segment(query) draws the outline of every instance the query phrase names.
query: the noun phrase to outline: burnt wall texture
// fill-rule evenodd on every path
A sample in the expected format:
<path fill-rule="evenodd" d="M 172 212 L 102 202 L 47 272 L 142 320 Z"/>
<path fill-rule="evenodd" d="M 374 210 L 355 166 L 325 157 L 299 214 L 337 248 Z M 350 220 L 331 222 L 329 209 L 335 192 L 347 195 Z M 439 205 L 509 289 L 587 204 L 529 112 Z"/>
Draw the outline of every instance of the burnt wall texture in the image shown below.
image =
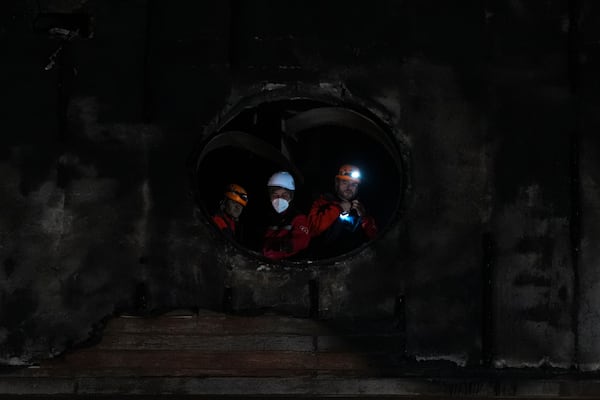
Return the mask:
<path fill-rule="evenodd" d="M 203 308 L 236 312 L 270 311 L 326 321 L 395 319 L 404 331 L 407 357 L 417 360 L 449 360 L 460 366 L 578 368 L 583 371 L 600 368 L 600 270 L 600 153 L 599 126 L 600 8 L 593 0 L 532 2 L 523 0 L 501 2 L 412 0 L 367 2 L 183 1 L 4 1 L 0 6 L 2 108 L 0 153 L 0 361 L 15 366 L 50 357 L 100 336 L 105 319 L 121 313 L 148 315 L 180 308 Z M 338 105 L 354 105 L 370 112 L 385 128 L 401 156 L 403 183 L 378 176 L 378 185 L 402 186 L 400 205 L 377 239 L 358 251 L 331 261 L 273 263 L 224 239 L 211 226 L 193 193 L 221 189 L 199 186 L 190 175 L 190 158 L 214 127 L 241 102 L 279 100 L 305 97 Z M 47 29 L 64 23 L 72 34 Z"/>

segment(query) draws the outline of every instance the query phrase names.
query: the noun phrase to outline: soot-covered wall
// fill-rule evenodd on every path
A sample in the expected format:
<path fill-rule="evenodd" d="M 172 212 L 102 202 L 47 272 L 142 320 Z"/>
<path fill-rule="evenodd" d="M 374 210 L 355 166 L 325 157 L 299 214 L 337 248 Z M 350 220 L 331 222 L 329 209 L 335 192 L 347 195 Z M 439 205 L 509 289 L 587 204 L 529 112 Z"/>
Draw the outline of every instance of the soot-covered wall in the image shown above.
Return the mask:
<path fill-rule="evenodd" d="M 401 308 L 408 356 L 421 360 L 448 359 L 457 363 L 515 367 L 549 365 L 595 370 L 600 365 L 599 318 L 600 209 L 598 120 L 599 6 L 591 0 L 530 2 L 430 1 L 326 2 L 224 1 L 202 2 L 41 0 L 3 2 L 0 6 L 2 109 L 0 144 L 0 358 L 4 364 L 26 364 L 55 355 L 102 332 L 102 320 L 118 313 L 152 314 L 178 308 L 264 310 L 329 320 L 351 318 L 357 321 L 396 317 Z M 361 250 L 335 260 L 285 264 L 270 263 L 218 236 L 199 205 L 195 193 L 220 189 L 195 185 L 191 157 L 216 126 L 242 103 L 303 98 L 363 110 L 378 121 L 396 148 L 401 168 L 372 182 L 393 188 L 398 201 L 379 237 Z M 376 195 L 368 206 L 378 207 Z"/>

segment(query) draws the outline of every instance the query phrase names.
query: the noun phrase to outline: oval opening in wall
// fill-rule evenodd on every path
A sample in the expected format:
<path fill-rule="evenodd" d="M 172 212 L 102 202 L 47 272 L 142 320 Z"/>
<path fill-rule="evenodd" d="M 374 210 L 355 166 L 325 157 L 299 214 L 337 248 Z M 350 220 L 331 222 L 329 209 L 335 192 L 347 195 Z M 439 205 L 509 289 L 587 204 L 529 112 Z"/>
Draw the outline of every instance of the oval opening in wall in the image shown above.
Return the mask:
<path fill-rule="evenodd" d="M 307 248 L 282 262 L 294 262 L 330 260 L 354 254 L 386 231 L 398 218 L 407 185 L 404 152 L 387 125 L 364 107 L 332 101 L 307 97 L 255 98 L 230 111 L 207 131 L 203 142 L 194 156 L 193 183 L 198 204 L 206 218 L 210 220 L 224 210 L 224 202 L 231 198 L 244 205 L 235 227 L 235 235 L 224 234 L 237 248 L 261 258 L 265 231 L 270 225 L 273 212 L 266 183 L 272 174 L 282 170 L 289 171 L 295 179 L 296 188 L 292 202 L 296 209 L 308 216 L 316 199 L 325 194 L 331 200 L 341 200 L 336 189 L 337 175 L 341 166 L 347 164 L 357 167 L 361 174 L 357 197 L 368 217 L 375 221 L 377 232 L 376 236 L 365 237 L 348 246 L 327 245 L 321 234 L 314 237 Z M 366 218 L 360 217 L 350 229 L 360 229 Z M 235 193 L 230 194 L 231 184 L 235 184 Z M 213 223 L 215 230 L 219 230 L 217 224 Z"/>

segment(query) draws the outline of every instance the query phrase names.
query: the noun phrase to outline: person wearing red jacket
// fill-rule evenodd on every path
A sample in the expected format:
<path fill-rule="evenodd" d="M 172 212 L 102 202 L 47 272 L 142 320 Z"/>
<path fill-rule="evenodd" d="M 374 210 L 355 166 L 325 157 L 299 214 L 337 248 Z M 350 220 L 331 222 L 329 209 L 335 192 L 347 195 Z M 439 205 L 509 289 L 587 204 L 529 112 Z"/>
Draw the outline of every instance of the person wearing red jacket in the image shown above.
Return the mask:
<path fill-rule="evenodd" d="M 230 184 L 226 186 L 223 199 L 219 205 L 219 210 L 212 218 L 213 221 L 222 233 L 230 239 L 239 239 L 239 230 L 236 230 L 240 216 L 248 201 L 248 196 L 246 190 L 237 184 Z"/>
<path fill-rule="evenodd" d="M 269 224 L 265 232 L 263 248 L 263 255 L 270 259 L 277 260 L 286 259 L 292 257 L 298 257 L 301 252 L 308 247 L 310 239 L 307 217 L 290 204 L 293 200 L 295 189 L 295 183 L 291 174 L 285 171 L 281 171 L 272 175 L 267 184 L 272 210 L 269 216 Z"/>
<path fill-rule="evenodd" d="M 374 238 L 378 232 L 374 218 L 368 214 L 364 206 L 357 198 L 361 177 L 360 170 L 355 166 L 347 164 L 341 166 L 335 178 L 335 194 L 326 193 L 322 195 L 314 201 L 309 213 L 309 226 L 311 237 L 311 252 L 314 257 L 328 257 L 338 255 L 349 251 Z"/>

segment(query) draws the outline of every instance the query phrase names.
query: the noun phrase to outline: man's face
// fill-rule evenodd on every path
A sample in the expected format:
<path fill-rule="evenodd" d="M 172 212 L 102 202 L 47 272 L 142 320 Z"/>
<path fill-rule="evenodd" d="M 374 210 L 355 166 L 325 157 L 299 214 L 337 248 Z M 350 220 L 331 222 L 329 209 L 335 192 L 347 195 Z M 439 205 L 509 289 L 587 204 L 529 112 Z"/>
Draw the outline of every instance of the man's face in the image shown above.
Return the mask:
<path fill-rule="evenodd" d="M 226 199 L 224 206 L 224 209 L 225 213 L 226 213 L 232 217 L 238 219 L 241 214 L 243 210 L 243 206 L 240 204 L 230 199 Z"/>
<path fill-rule="evenodd" d="M 358 192 L 358 183 L 350 180 L 336 179 L 336 192 L 337 196 L 343 200 L 351 201 L 357 196 Z"/>
<path fill-rule="evenodd" d="M 290 191 L 284 188 L 276 187 L 269 189 L 270 197 L 271 201 L 276 200 L 274 199 L 281 198 L 287 200 L 289 203 L 292 199 L 292 195 Z"/>

